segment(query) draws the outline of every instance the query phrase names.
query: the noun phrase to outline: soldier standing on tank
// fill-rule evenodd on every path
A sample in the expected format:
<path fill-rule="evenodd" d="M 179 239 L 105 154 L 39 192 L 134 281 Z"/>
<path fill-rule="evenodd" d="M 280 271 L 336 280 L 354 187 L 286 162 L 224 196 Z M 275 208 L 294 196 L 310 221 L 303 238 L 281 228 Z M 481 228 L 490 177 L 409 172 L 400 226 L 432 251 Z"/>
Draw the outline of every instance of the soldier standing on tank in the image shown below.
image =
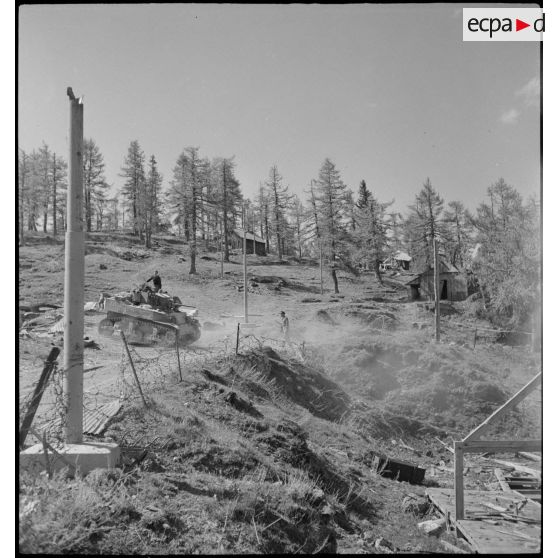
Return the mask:
<path fill-rule="evenodd" d="M 152 276 L 145 282 L 148 283 L 153 280 L 154 289 L 155 294 L 156 293 L 162 290 L 162 284 L 161 279 L 158 273 L 158 271 L 155 271 L 153 276 Z"/>

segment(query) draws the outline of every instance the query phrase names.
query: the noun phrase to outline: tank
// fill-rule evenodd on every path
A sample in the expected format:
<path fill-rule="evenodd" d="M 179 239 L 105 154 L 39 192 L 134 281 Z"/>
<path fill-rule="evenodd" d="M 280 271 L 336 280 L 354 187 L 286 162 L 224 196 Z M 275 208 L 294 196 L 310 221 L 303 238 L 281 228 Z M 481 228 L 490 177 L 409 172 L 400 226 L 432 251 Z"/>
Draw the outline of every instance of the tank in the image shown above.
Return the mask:
<path fill-rule="evenodd" d="M 165 293 L 153 293 L 149 287 L 134 290 L 129 294 L 120 294 L 112 296 L 102 295 L 99 303 L 100 309 L 104 309 L 108 315 L 99 323 L 98 330 L 100 335 L 104 337 L 112 337 L 116 331 L 123 331 L 129 342 L 145 344 L 160 344 L 168 346 L 174 346 L 178 340 L 179 346 L 186 346 L 198 340 L 201 334 L 201 328 L 197 318 L 197 308 L 183 305 L 178 297 L 172 297 Z"/>

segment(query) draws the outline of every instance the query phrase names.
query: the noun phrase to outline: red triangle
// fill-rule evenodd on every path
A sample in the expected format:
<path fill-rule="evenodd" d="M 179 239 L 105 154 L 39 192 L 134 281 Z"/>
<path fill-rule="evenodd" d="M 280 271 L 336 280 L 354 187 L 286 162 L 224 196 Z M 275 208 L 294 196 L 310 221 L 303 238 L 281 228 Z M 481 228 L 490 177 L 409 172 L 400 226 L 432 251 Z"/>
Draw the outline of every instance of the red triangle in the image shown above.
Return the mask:
<path fill-rule="evenodd" d="M 516 18 L 516 31 L 519 31 L 526 28 L 526 27 L 530 27 L 530 24 L 527 23 L 521 20 Z"/>

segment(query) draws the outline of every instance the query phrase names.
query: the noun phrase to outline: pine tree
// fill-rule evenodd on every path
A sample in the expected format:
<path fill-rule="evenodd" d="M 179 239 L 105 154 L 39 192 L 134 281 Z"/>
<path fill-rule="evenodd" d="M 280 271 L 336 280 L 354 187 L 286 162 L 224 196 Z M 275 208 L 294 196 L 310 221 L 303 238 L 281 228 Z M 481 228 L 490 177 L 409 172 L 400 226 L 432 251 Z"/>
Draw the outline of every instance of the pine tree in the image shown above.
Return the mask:
<path fill-rule="evenodd" d="M 473 264 L 473 269 L 480 286 L 480 290 L 489 313 L 488 317 L 500 326 L 512 329 L 522 324 L 540 303 L 540 228 L 538 204 L 532 200 L 525 205 L 520 194 L 500 178 L 496 183 L 488 188 L 489 204 L 483 202 L 477 209 L 476 216 L 471 219 L 477 234 L 476 240 L 481 245 Z"/>
<path fill-rule="evenodd" d="M 269 253 L 270 249 L 269 236 L 269 201 L 268 196 L 264 187 L 260 182 L 258 193 L 258 203 L 260 219 L 260 228 L 261 236 L 265 241 L 266 249 L 266 253 Z"/>
<path fill-rule="evenodd" d="M 276 246 L 279 259 L 281 261 L 283 254 L 283 248 L 286 231 L 285 226 L 285 212 L 288 206 L 291 197 L 288 192 L 288 187 L 282 185 L 283 177 L 279 174 L 276 164 L 270 168 L 268 179 L 265 184 L 271 209 L 272 221 L 272 232 L 275 236 L 276 240 Z"/>
<path fill-rule="evenodd" d="M 444 207 L 444 201 L 432 186 L 429 178 L 427 178 L 420 192 L 415 196 L 415 204 L 410 207 L 411 213 L 405 224 L 407 231 L 407 238 L 411 243 L 419 265 L 423 263 L 427 265 L 433 261 L 432 251 L 434 238 L 445 237 L 442 220 L 442 214 Z"/>
<path fill-rule="evenodd" d="M 143 240 L 142 229 L 143 222 L 142 207 L 142 196 L 145 189 L 145 174 L 144 167 L 145 155 L 141 149 L 138 141 L 134 140 L 130 144 L 127 155 L 123 164 L 121 177 L 125 178 L 125 182 L 121 192 L 126 204 L 132 215 L 132 219 L 133 235 L 140 235 L 140 240 Z"/>
<path fill-rule="evenodd" d="M 470 223 L 471 217 L 469 213 L 465 208 L 462 202 L 458 201 L 452 201 L 448 203 L 448 210 L 445 211 L 443 220 L 447 226 L 446 248 L 449 254 L 451 263 L 455 266 L 463 267 L 467 252 L 471 245 L 471 238 Z"/>
<path fill-rule="evenodd" d="M 92 224 L 96 209 L 105 200 L 108 187 L 104 174 L 104 168 L 105 166 L 102 153 L 94 140 L 90 139 L 84 139 L 83 146 L 83 179 L 84 211 L 85 223 L 87 232 L 92 232 Z"/>
<path fill-rule="evenodd" d="M 290 208 L 290 213 L 292 224 L 292 228 L 294 236 L 294 241 L 296 244 L 296 251 L 300 260 L 302 257 L 302 250 L 305 239 L 305 234 L 306 210 L 298 196 L 294 195 L 292 201 Z"/>
<path fill-rule="evenodd" d="M 67 164 L 65 160 L 53 152 L 52 169 L 51 173 L 52 177 L 52 209 L 53 233 L 56 237 L 58 230 L 58 222 L 60 218 L 64 224 L 65 222 L 65 216 L 67 189 Z"/>
<path fill-rule="evenodd" d="M 175 197 L 182 200 L 180 206 L 184 212 L 185 224 L 189 230 L 188 234 L 190 253 L 190 274 L 196 274 L 197 236 L 198 227 L 201 217 L 201 202 L 203 193 L 210 179 L 210 167 L 208 159 L 199 157 L 199 147 L 187 147 L 179 156 L 175 167 L 173 184 Z"/>
<path fill-rule="evenodd" d="M 48 211 L 50 204 L 52 188 L 52 180 L 51 153 L 47 145 L 44 141 L 38 152 L 37 168 L 38 182 L 38 199 L 39 199 L 43 217 L 43 232 L 47 232 Z"/>
<path fill-rule="evenodd" d="M 326 158 L 319 172 L 314 200 L 317 216 L 316 226 L 319 222 L 320 234 L 328 253 L 335 293 L 339 293 L 336 269 L 337 260 L 341 260 L 346 247 L 346 241 L 345 226 L 347 221 L 348 205 L 347 188 L 341 179 L 339 172 L 330 160 Z"/>
<path fill-rule="evenodd" d="M 380 273 L 380 263 L 386 258 L 389 245 L 389 222 L 386 215 L 386 209 L 394 202 L 380 203 L 371 192 L 367 191 L 366 198 L 366 202 L 361 204 L 361 208 L 357 206 L 357 214 L 356 219 L 357 223 L 356 234 L 358 239 L 359 251 L 359 255 L 366 258 L 373 266 L 378 281 L 383 285 L 383 280 Z"/>
<path fill-rule="evenodd" d="M 158 226 L 160 213 L 161 199 L 161 192 L 163 179 L 162 175 L 158 172 L 157 162 L 154 155 L 150 156 L 146 181 L 145 196 L 145 208 L 144 212 L 145 228 L 145 245 L 147 248 L 151 247 L 151 241 L 153 230 Z"/>
<path fill-rule="evenodd" d="M 212 167 L 212 177 L 214 196 L 214 202 L 220 216 L 220 232 L 222 236 L 224 249 L 224 262 L 230 262 L 229 239 L 230 231 L 234 228 L 237 209 L 243 199 L 240 190 L 240 185 L 234 173 L 235 166 L 233 157 L 230 158 L 218 158 L 213 160 Z"/>
<path fill-rule="evenodd" d="M 358 209 L 362 209 L 368 206 L 368 200 L 370 196 L 370 192 L 367 187 L 365 180 L 361 180 L 359 186 L 358 197 L 356 205 Z"/>

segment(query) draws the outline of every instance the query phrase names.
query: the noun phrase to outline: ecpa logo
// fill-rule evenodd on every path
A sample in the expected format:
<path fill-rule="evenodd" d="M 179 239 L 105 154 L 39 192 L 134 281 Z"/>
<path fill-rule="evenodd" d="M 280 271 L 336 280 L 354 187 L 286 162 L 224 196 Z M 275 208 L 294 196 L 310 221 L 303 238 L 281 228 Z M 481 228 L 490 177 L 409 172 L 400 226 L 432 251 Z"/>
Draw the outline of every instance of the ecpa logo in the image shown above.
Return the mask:
<path fill-rule="evenodd" d="M 463 8 L 463 41 L 542 41 L 545 28 L 545 15 L 540 8 Z"/>

